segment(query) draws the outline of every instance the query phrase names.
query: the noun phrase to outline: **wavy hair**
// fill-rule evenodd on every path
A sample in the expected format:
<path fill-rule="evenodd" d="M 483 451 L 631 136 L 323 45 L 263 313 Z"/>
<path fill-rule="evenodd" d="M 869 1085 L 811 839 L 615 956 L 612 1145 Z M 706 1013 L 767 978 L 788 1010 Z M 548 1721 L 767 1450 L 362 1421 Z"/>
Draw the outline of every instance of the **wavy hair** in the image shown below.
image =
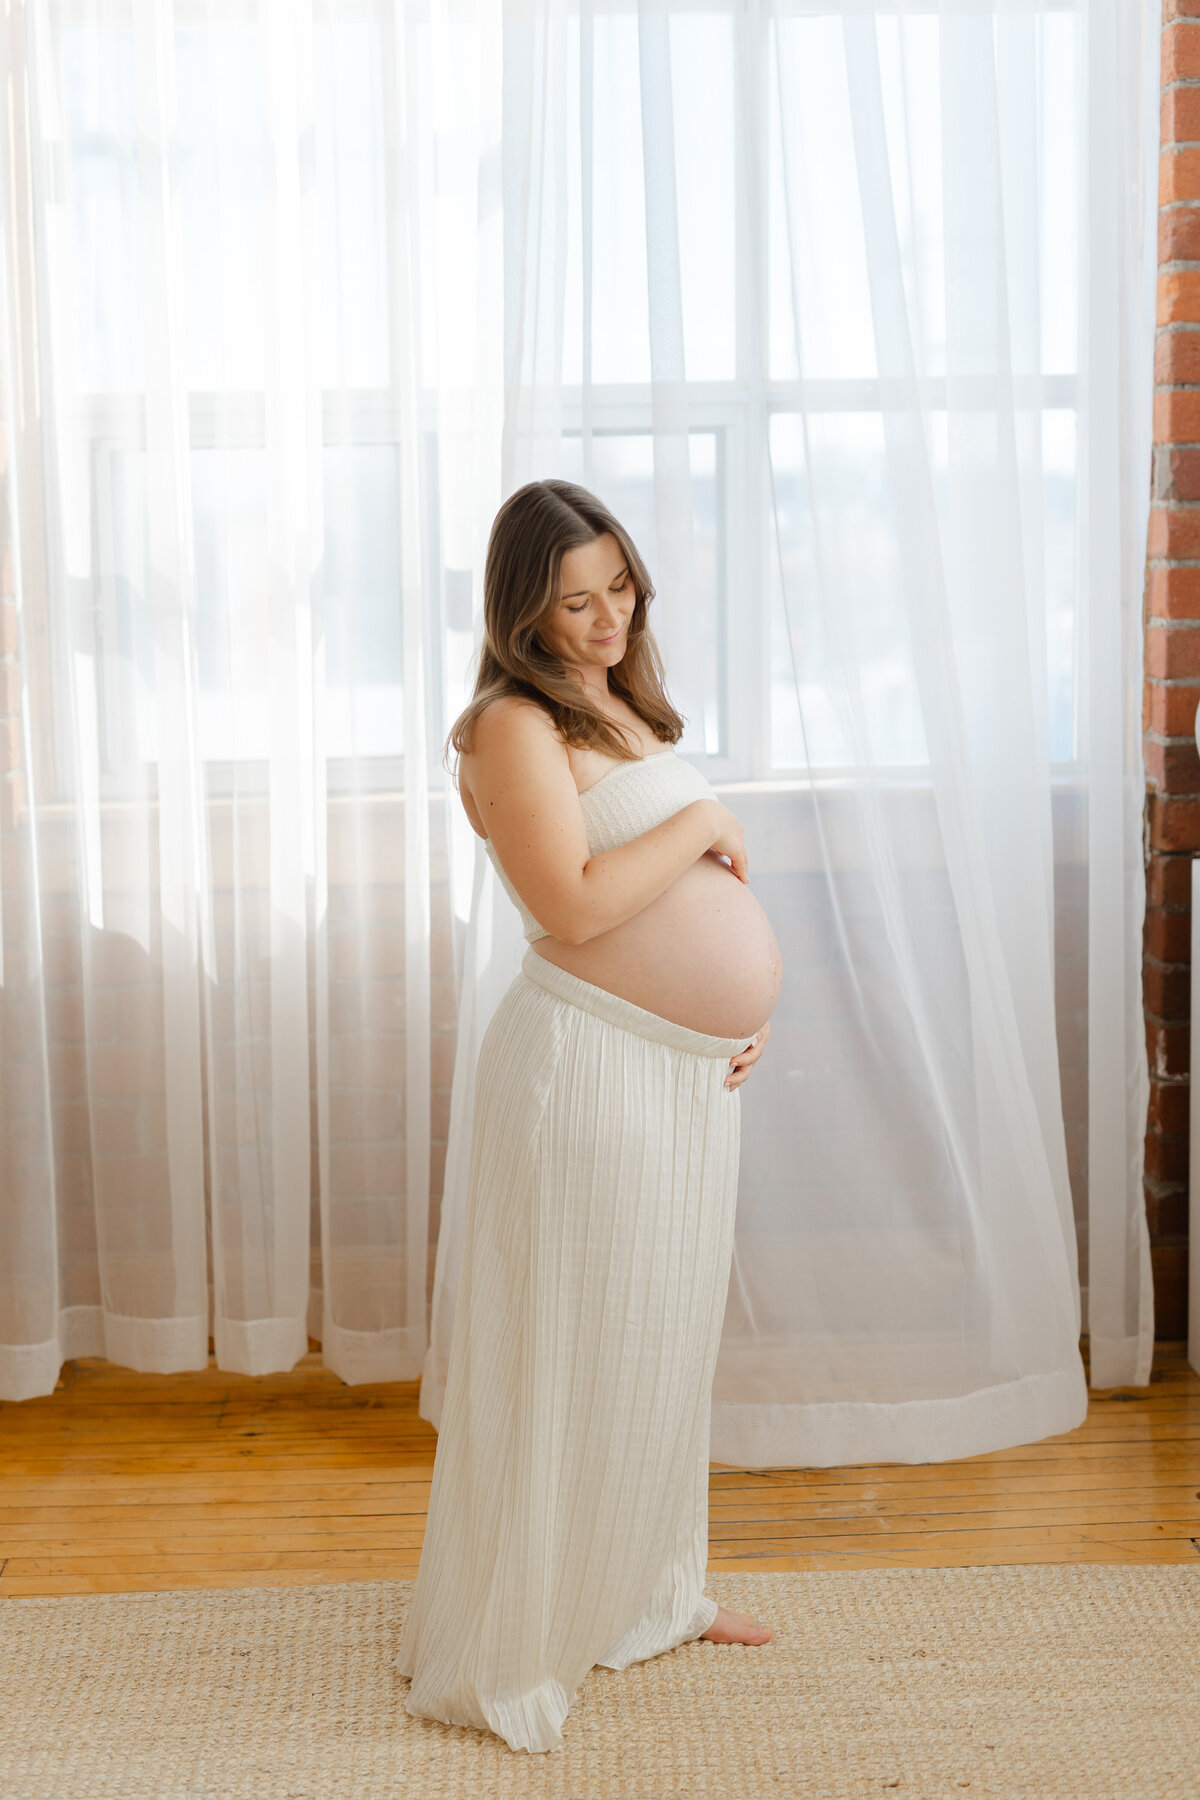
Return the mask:
<path fill-rule="evenodd" d="M 610 531 L 619 543 L 637 594 L 623 657 L 608 673 L 610 689 L 622 696 L 662 742 L 675 743 L 681 737 L 685 720 L 667 699 L 662 659 L 646 615 L 655 591 L 645 564 L 631 538 L 606 505 L 584 487 L 558 478 L 530 482 L 507 497 L 497 513 L 489 537 L 484 576 L 484 629 L 472 698 L 452 726 L 443 753 L 469 751 L 475 720 L 493 699 L 510 696 L 529 698 L 548 712 L 565 744 L 606 749 L 620 760 L 636 760 L 641 750 L 630 746 L 623 728 L 604 716 L 584 695 L 564 660 L 539 637 L 539 626 L 558 606 L 563 554 Z"/>

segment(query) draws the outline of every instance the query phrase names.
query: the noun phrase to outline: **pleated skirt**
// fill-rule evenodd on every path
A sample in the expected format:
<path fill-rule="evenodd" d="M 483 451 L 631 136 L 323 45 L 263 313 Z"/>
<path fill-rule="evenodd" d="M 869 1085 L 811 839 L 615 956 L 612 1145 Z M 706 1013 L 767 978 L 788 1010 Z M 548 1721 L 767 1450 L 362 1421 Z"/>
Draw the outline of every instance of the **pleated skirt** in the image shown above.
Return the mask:
<path fill-rule="evenodd" d="M 544 960 L 531 947 L 485 1031 L 478 1056 L 462 1262 L 424 1544 L 397 1669 L 411 1679 L 405 1706 L 415 1716 L 492 1730 L 514 1750 L 553 1751 L 582 1678 L 597 1664 L 617 1671 L 703 1634 L 717 1613 L 705 1594 L 710 1401 L 731 1261 L 740 1141 L 740 1090 L 724 1088 L 730 1058 L 751 1040 L 698 1033 L 645 1010 Z"/>

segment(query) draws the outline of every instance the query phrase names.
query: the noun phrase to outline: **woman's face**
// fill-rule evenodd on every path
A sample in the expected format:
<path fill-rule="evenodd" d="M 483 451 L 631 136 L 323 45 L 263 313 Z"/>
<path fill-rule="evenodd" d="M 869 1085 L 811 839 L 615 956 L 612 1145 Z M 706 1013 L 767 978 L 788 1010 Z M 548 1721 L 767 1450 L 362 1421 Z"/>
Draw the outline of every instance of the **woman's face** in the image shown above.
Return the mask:
<path fill-rule="evenodd" d="M 619 543 L 613 533 L 607 531 L 589 543 L 565 552 L 561 565 L 558 605 L 542 620 L 539 630 L 547 645 L 569 663 L 587 670 L 605 671 L 620 662 L 627 646 L 628 625 L 636 603 L 636 589 Z"/>

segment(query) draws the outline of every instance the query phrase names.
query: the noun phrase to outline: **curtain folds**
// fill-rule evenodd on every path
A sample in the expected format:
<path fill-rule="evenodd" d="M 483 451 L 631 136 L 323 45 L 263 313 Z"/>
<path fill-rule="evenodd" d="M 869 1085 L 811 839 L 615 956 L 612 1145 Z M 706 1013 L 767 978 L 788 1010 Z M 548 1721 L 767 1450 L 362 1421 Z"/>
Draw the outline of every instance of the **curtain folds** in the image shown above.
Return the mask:
<path fill-rule="evenodd" d="M 631 528 L 655 575 L 652 617 L 691 756 L 745 823 L 751 878 L 784 950 L 785 981 L 767 1052 L 745 1087 L 737 1242 L 713 1403 L 713 1458 L 752 1467 L 958 1457 L 1072 1428 L 1087 1405 L 1078 1334 L 1090 1322 L 1094 1381 L 1145 1382 L 1154 1334 L 1140 1168 L 1147 1086 L 1141 1012 L 1141 596 L 1150 469 L 1158 27 L 1153 2 L 720 5 L 474 0 L 465 5 L 37 0 L 2 13 L 0 349 L 14 592 L 4 616 L 0 1177 L 0 1396 L 45 1394 L 73 1354 L 159 1370 L 217 1365 L 256 1373 L 291 1366 L 313 1339 L 345 1381 L 421 1379 L 421 1412 L 437 1423 L 453 1321 L 478 1043 L 524 949 L 517 919 L 455 797 L 441 744 L 471 688 L 487 532 L 500 498 L 528 479 L 562 473 L 597 489 Z"/>

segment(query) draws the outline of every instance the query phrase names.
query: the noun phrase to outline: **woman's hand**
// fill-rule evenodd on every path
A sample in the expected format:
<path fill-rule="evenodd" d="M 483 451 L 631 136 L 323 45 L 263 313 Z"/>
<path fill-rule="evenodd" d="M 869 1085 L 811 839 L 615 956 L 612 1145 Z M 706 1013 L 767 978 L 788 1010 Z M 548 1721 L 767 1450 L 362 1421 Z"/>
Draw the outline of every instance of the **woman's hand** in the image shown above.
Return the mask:
<path fill-rule="evenodd" d="M 747 1049 L 739 1053 L 731 1059 L 731 1072 L 722 1084 L 728 1089 L 736 1088 L 746 1081 L 753 1066 L 761 1056 L 771 1028 L 768 1020 L 753 1039 Z"/>
<path fill-rule="evenodd" d="M 733 872 L 748 886 L 748 863 L 744 845 L 743 827 L 734 814 L 718 800 L 716 804 L 719 813 L 718 834 L 710 846 L 711 850 L 728 859 Z"/>

